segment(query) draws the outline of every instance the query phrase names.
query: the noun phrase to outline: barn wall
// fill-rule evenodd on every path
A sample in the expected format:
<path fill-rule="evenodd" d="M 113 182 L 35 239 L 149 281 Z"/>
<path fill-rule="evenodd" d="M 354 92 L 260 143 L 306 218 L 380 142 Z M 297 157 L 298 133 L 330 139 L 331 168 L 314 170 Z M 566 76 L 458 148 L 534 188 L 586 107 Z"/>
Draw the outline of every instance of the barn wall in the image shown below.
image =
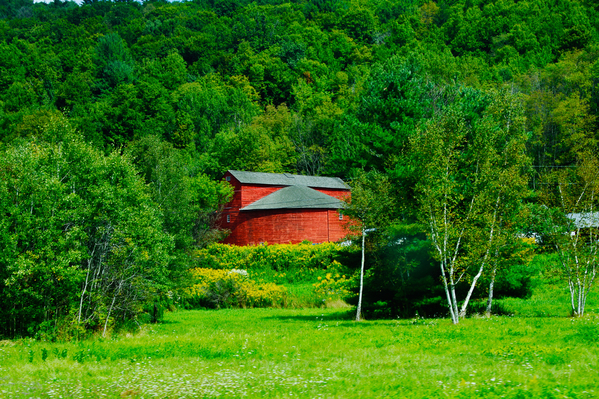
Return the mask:
<path fill-rule="evenodd" d="M 221 228 L 227 229 L 231 231 L 231 234 L 222 242 L 227 244 L 242 245 L 246 245 L 245 243 L 247 239 L 244 230 L 245 214 L 244 214 L 237 211 L 233 212 L 229 212 L 230 217 L 230 221 L 228 224 L 225 217 L 222 218 L 220 224 Z"/>
<path fill-rule="evenodd" d="M 328 214 L 329 224 L 328 222 L 329 230 L 329 241 L 338 241 L 346 237 L 349 232 L 345 227 L 348 220 L 348 216 L 343 216 L 344 221 L 339 219 L 339 212 L 336 210 L 328 210 Z"/>
<path fill-rule="evenodd" d="M 243 185 L 241 193 L 241 207 L 245 207 L 270 194 L 283 188 L 285 186 L 272 186 L 250 185 Z"/>
<path fill-rule="evenodd" d="M 242 202 L 242 185 L 230 172 L 226 172 L 222 179 L 226 181 L 226 178 L 229 177 L 229 183 L 234 187 L 234 194 L 232 200 L 228 203 L 225 206 L 218 222 L 217 222 L 220 228 L 229 230 L 233 233 L 223 242 L 228 243 L 235 243 L 236 239 L 236 231 L 237 227 L 242 221 L 240 218 L 239 212 Z"/>
<path fill-rule="evenodd" d="M 346 197 L 350 195 L 350 191 L 346 190 L 326 189 L 313 187 L 313 189 L 320 192 L 328 195 L 341 200 L 345 200 Z"/>
<path fill-rule="evenodd" d="M 228 176 L 230 179 L 229 183 L 233 186 L 234 190 L 234 194 L 231 201 L 225 205 L 225 211 L 228 209 L 239 209 L 241 205 L 242 193 L 242 186 L 240 182 L 228 172 L 224 175 L 222 180 L 226 180 Z"/>
<path fill-rule="evenodd" d="M 337 241 L 346 235 L 338 215 L 338 211 L 330 210 L 310 209 L 308 210 L 270 210 L 241 212 L 235 222 L 235 228 L 231 235 L 225 239 L 224 243 L 239 245 L 258 245 L 265 242 L 272 244 L 298 243 L 307 240 L 317 243 L 331 241 Z"/>

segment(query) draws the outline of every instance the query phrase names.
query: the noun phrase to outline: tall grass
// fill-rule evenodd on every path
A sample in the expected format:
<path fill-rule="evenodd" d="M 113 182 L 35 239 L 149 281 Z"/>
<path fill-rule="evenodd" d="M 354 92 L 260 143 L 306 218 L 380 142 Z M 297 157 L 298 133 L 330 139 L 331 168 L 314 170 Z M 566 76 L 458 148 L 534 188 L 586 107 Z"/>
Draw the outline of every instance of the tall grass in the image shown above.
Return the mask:
<path fill-rule="evenodd" d="M 298 301 L 287 306 L 331 306 L 327 308 L 290 309 L 232 309 L 172 312 L 165 314 L 164 323 L 144 326 L 134 333 L 67 343 L 52 343 L 32 340 L 0 341 L 0 397 L 5 398 L 180 398 L 297 397 L 356 398 L 371 397 L 422 398 L 442 397 L 453 398 L 599 398 L 599 297 L 596 289 L 589 298 L 589 314 L 583 318 L 569 318 L 567 288 L 554 272 L 550 257 L 542 257 L 534 261 L 548 263 L 533 265 L 533 293 L 526 299 L 505 298 L 496 301 L 505 315 L 486 318 L 474 316 L 454 325 L 447 319 L 409 319 L 354 322 L 352 312 L 339 303 L 315 296 L 313 283 L 287 284 L 289 295 Z"/>

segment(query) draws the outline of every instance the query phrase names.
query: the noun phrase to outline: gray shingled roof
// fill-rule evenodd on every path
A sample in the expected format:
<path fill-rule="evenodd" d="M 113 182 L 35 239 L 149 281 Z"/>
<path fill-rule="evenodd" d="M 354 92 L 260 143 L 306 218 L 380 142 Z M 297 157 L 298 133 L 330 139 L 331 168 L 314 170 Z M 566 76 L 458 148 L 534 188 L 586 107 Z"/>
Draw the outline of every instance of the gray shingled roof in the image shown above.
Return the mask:
<path fill-rule="evenodd" d="M 289 186 L 281 189 L 241 209 L 241 211 L 277 209 L 304 209 L 308 208 L 325 209 L 338 209 L 343 207 L 343 202 L 335 198 L 305 186 Z"/>
<path fill-rule="evenodd" d="M 599 212 L 587 212 L 585 213 L 571 213 L 566 215 L 566 217 L 572 220 L 577 228 L 582 228 L 599 227 Z"/>
<path fill-rule="evenodd" d="M 349 186 L 344 183 L 340 178 L 333 177 L 311 176 L 284 174 L 253 172 L 230 170 L 229 171 L 239 182 L 247 184 L 279 185 L 288 186 L 304 186 L 321 188 L 340 189 L 344 189 L 349 190 Z"/>

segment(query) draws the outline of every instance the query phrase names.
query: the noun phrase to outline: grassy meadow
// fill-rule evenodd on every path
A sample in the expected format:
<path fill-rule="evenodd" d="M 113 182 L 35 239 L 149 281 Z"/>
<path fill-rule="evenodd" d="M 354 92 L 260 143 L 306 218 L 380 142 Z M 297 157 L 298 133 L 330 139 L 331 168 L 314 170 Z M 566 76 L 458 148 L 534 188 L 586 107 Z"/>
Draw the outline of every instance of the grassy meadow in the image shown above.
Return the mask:
<path fill-rule="evenodd" d="M 0 398 L 237 398 L 241 397 L 368 398 L 599 398 L 599 296 L 596 288 L 589 298 L 586 317 L 570 318 L 567 287 L 556 277 L 546 272 L 532 277 L 533 294 L 526 298 L 505 298 L 494 301 L 502 316 L 486 318 L 474 315 L 453 326 L 449 319 L 407 319 L 354 321 L 354 310 L 339 300 L 327 302 L 328 307 L 318 308 L 323 300 L 309 283 L 286 284 L 289 308 L 183 310 L 166 313 L 163 323 L 144 325 L 134 333 L 114 333 L 107 338 L 95 337 L 81 341 L 53 342 L 25 339 L 0 341 Z"/>
<path fill-rule="evenodd" d="M 479 397 L 486 398 L 599 398 L 599 318 L 592 316 L 580 319 L 561 317 L 514 317 L 470 318 L 455 327 L 446 319 L 420 319 L 353 322 L 347 309 L 239 309 L 181 311 L 168 314 L 162 324 L 145 326 L 137 334 L 69 343 L 52 343 L 29 340 L 0 341 L 0 396 L 4 398 L 66 398 L 70 397 L 113 398 L 310 397 L 343 398 L 364 397 L 425 398 L 438 397 L 461 398 Z"/>

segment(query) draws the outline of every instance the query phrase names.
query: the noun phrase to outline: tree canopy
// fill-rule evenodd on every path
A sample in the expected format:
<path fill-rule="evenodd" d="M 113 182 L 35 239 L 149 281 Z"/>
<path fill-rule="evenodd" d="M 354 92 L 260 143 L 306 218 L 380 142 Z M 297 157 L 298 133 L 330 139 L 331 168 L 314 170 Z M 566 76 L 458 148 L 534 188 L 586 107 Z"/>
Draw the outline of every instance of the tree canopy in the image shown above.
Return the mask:
<path fill-rule="evenodd" d="M 47 321 L 76 311 L 78 320 L 108 323 L 111 317 L 132 318 L 141 303 L 153 300 L 137 294 L 157 292 L 183 278 L 191 252 L 227 233 L 215 228 L 216 213 L 232 194 L 229 186 L 215 182 L 227 169 L 334 176 L 359 181 L 361 176 L 379 176 L 390 199 L 386 243 L 377 250 L 392 253 L 392 235 L 408 231 L 415 233 L 404 247 L 422 249 L 427 220 L 441 211 L 432 205 L 441 197 L 453 199 L 449 205 L 460 223 L 466 223 L 469 204 L 488 211 L 471 214 L 478 229 L 465 245 L 482 239 L 475 234 L 513 225 L 508 221 L 526 202 L 558 209 L 556 191 L 564 181 L 579 182 L 585 159 L 597 158 L 599 47 L 597 4 L 570 0 L 501 0 L 467 1 L 333 0 L 123 1 L 99 1 L 35 3 L 31 0 L 8 0 L 0 4 L 0 205 L 6 217 L 0 220 L 0 286 L 8 304 L 4 334 L 29 334 L 28 320 Z M 491 247 L 463 248 L 480 263 Z M 101 270 L 110 270 L 111 279 L 98 283 L 93 276 Z M 512 191 L 500 192 L 499 186 L 515 182 Z M 441 178 L 442 159 L 452 172 Z M 48 302 L 59 289 L 66 294 Z M 562 214 L 579 208 L 562 206 Z M 594 209 L 595 196 L 586 208 Z M 404 253 L 399 258 L 416 261 Z"/>

